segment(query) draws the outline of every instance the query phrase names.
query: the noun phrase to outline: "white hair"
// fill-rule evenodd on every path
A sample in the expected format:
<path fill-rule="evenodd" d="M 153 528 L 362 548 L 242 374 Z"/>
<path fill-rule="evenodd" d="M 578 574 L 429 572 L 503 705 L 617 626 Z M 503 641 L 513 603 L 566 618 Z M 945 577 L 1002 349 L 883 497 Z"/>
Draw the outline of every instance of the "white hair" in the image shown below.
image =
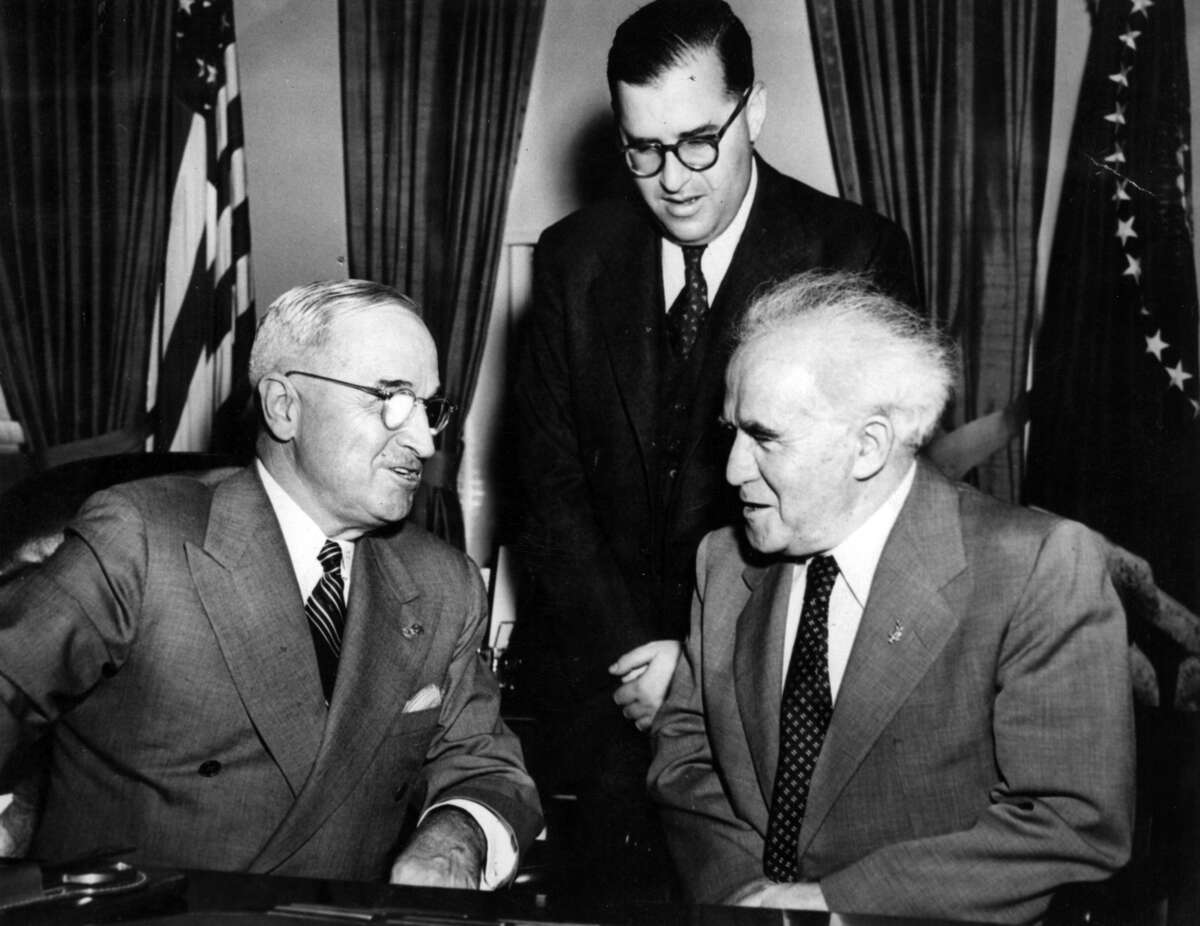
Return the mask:
<path fill-rule="evenodd" d="M 347 314 L 380 305 L 395 304 L 420 317 L 419 308 L 413 300 L 391 287 L 371 281 L 350 279 L 315 282 L 295 287 L 283 293 L 269 307 L 259 323 L 249 357 L 249 376 L 251 387 L 255 390 L 262 377 L 323 346 L 328 338 L 331 325 L 337 318 Z"/>
<path fill-rule="evenodd" d="M 857 415 L 883 414 L 891 421 L 898 441 L 916 451 L 931 439 L 952 396 L 958 373 L 958 349 L 953 342 L 913 308 L 880 290 L 864 275 L 810 271 L 791 276 L 757 295 L 734 330 L 734 351 L 785 328 L 801 323 L 820 333 L 823 362 L 821 389 L 835 404 Z"/>

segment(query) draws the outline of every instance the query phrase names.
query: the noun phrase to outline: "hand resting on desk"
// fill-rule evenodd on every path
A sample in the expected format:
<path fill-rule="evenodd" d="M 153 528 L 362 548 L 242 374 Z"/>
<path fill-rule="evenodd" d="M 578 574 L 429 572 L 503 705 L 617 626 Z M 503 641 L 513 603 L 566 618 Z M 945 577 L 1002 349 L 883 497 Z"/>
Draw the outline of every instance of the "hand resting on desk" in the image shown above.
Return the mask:
<path fill-rule="evenodd" d="M 483 831 L 467 812 L 454 807 L 442 807 L 431 811 L 417 829 L 408 845 L 397 858 L 391 870 L 390 882 L 396 884 L 477 890 L 480 886 L 480 877 L 486 857 L 486 841 Z"/>

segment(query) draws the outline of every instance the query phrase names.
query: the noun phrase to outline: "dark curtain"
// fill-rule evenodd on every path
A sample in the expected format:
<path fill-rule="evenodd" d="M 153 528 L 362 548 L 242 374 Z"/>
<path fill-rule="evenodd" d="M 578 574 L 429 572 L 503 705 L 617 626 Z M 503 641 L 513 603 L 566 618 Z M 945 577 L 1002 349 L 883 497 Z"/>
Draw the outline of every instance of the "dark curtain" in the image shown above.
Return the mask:
<path fill-rule="evenodd" d="M 545 0 L 340 0 L 341 50 L 350 275 L 396 286 L 422 304 L 424 317 L 438 344 L 443 388 L 461 408 L 442 437 L 438 455 L 426 468 L 424 484 L 430 488 L 413 513 L 438 534 L 463 547 L 464 531 L 455 485 L 465 417 L 474 392 L 490 315 L 511 175 L 515 164 Z"/>
<path fill-rule="evenodd" d="M 1044 317 L 1036 346 L 1026 500 L 1087 523 L 1151 563 L 1157 584 L 1193 610 L 1200 610 L 1200 318 L 1192 249 L 1189 84 L 1185 45 L 1184 4 L 1179 0 L 1163 0 L 1142 9 L 1123 1 L 1098 4 L 1076 113 L 1050 263 Z"/>
<path fill-rule="evenodd" d="M 1021 442 L 1007 440 L 1018 433 L 1021 415 L 1012 412 L 1024 393 L 1030 324 L 1034 302 L 1036 244 L 1045 180 L 1053 90 L 1056 3 L 1037 0 L 808 0 L 817 65 L 842 194 L 894 219 L 908 232 L 913 246 L 918 284 L 927 312 L 952 332 L 963 348 L 965 376 L 949 427 L 990 416 L 995 426 L 972 429 L 975 434 L 1000 434 L 999 452 L 976 469 L 979 484 L 997 496 L 1016 498 L 1021 480 Z"/>
<path fill-rule="evenodd" d="M 170 199 L 169 164 L 163 144 L 168 118 L 172 4 L 111 0 L 97 3 L 6 0 L 0 8 L 0 187 L 0 377 L 15 418 L 23 424 L 30 449 L 41 466 L 82 455 L 141 448 L 145 425 L 147 340 L 161 264 Z"/>

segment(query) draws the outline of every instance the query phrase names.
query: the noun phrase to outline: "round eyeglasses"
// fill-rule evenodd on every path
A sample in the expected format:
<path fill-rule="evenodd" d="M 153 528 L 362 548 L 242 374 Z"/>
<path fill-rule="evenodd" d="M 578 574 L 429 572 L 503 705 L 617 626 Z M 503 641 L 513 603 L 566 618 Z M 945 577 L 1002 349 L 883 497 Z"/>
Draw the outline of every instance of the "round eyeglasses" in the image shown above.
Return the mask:
<path fill-rule="evenodd" d="M 641 141 L 620 146 L 628 168 L 636 177 L 645 178 L 656 176 L 664 168 L 667 152 L 673 153 L 683 166 L 693 171 L 704 171 L 714 166 L 719 158 L 721 140 L 745 106 L 753 89 L 752 85 L 744 91 L 731 115 L 716 133 L 689 136 L 669 145 L 654 141 Z"/>
<path fill-rule="evenodd" d="M 405 386 L 384 388 L 361 385 L 301 370 L 286 371 L 286 376 L 299 375 L 349 388 L 371 395 L 380 401 L 380 412 L 383 425 L 389 430 L 397 430 L 406 423 L 418 405 L 423 407 L 431 433 L 437 435 L 445 429 L 456 406 L 444 397 L 419 398 Z"/>

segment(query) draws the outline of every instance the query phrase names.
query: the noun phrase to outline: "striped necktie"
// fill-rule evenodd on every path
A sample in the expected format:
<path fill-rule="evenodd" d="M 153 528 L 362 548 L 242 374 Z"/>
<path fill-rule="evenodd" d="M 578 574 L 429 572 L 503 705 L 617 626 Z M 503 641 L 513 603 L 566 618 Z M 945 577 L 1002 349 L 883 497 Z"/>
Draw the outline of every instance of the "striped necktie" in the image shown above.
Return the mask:
<path fill-rule="evenodd" d="M 313 639 L 324 696 L 327 703 L 331 700 L 336 678 L 346 611 L 343 580 L 341 571 L 342 551 L 337 543 L 327 540 L 318 554 L 318 558 L 324 573 L 307 600 L 305 609 Z"/>
<path fill-rule="evenodd" d="M 808 566 L 802 611 L 786 678 L 781 706 L 779 753 L 763 857 L 763 870 L 767 877 L 776 882 L 793 882 L 799 879 L 798 838 L 806 807 L 810 781 L 832 714 L 832 701 L 828 669 L 828 611 L 830 594 L 839 572 L 834 557 L 822 555 L 813 558 Z"/>

